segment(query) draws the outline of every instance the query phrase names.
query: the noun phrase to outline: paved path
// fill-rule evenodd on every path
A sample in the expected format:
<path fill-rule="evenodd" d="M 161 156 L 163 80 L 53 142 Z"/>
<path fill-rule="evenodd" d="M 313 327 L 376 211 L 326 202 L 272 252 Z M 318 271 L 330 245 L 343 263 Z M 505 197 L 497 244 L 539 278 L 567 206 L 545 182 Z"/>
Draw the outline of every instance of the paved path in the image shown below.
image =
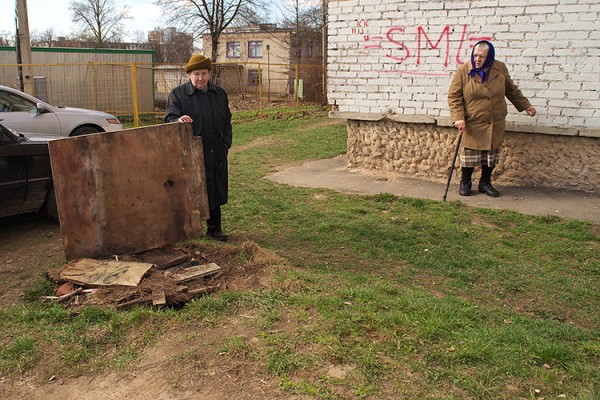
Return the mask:
<path fill-rule="evenodd" d="M 387 193 L 400 196 L 430 199 L 441 201 L 445 188 L 444 184 L 408 178 L 397 178 L 393 180 L 383 181 L 367 174 L 348 171 L 346 155 L 329 159 L 310 161 L 300 166 L 290 167 L 268 177 L 273 181 L 294 186 L 320 188 L 328 188 L 347 193 L 368 194 Z M 461 201 L 469 206 L 500 209 L 510 209 L 524 214 L 541 215 L 551 215 L 568 219 L 586 220 L 600 225 L 600 193 L 592 193 L 525 187 L 496 187 L 501 193 L 500 198 L 492 198 L 477 192 L 475 182 L 475 194 L 468 197 L 458 196 L 458 184 L 451 184 L 446 201 Z"/>

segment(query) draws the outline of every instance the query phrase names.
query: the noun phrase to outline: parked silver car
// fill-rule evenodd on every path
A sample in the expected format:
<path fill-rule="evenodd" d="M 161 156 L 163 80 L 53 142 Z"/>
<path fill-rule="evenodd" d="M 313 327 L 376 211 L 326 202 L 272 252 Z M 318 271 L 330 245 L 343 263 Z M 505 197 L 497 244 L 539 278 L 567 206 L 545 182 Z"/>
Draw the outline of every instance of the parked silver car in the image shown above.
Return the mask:
<path fill-rule="evenodd" d="M 104 112 L 86 109 L 57 106 L 52 105 L 21 91 L 0 85 L 0 121 L 4 126 L 24 133 L 29 137 L 42 136 L 46 137 L 51 136 L 63 137 L 74 136 L 92 133 L 122 130 L 123 126 L 116 116 Z"/>

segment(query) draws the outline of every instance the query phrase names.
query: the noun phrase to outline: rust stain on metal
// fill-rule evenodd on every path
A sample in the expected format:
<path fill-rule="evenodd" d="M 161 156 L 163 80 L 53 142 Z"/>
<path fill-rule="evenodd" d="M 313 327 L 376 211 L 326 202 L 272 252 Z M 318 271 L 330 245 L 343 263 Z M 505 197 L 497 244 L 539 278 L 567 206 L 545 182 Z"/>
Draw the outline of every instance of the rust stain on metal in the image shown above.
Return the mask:
<path fill-rule="evenodd" d="M 208 218 L 208 206 L 201 139 L 192 137 L 190 124 L 165 124 L 148 127 L 55 140 L 49 143 L 53 175 L 66 258 L 99 257 L 108 255 L 137 252 L 160 247 L 183 240 L 202 236 L 202 222 Z"/>

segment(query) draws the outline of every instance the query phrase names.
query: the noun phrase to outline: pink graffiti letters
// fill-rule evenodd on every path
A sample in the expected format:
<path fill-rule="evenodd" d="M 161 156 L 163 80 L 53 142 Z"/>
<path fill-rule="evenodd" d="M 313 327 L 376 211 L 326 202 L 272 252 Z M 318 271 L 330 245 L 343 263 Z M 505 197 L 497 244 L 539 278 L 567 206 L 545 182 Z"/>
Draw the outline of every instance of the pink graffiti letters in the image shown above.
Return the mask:
<path fill-rule="evenodd" d="M 410 50 L 404 44 L 404 43 L 396 41 L 393 39 L 393 35 L 395 32 L 404 33 L 404 29 L 400 27 L 396 27 L 398 28 L 393 28 L 389 29 L 386 35 L 387 39 L 392 43 L 403 49 L 405 53 L 404 57 L 399 57 L 393 56 L 390 54 L 386 54 L 386 57 L 388 57 L 401 62 L 404 61 L 410 57 Z"/>
<path fill-rule="evenodd" d="M 370 21 L 358 20 L 352 30 L 353 34 L 363 35 L 364 49 L 387 50 L 385 57 L 390 59 L 395 64 L 405 64 L 414 58 L 417 67 L 426 62 L 422 51 L 429 50 L 438 50 L 440 57 L 444 56 L 444 70 L 450 66 L 450 57 L 454 56 L 455 61 L 458 65 L 465 63 L 461 58 L 464 52 L 465 42 L 469 42 L 469 49 L 479 40 L 491 40 L 490 36 L 468 36 L 468 25 L 464 24 L 456 28 L 446 24 L 437 37 L 433 34 L 428 33 L 428 26 L 417 26 L 414 30 L 396 26 L 388 29 L 385 35 L 369 35 L 367 31 Z M 451 71 L 407 71 L 394 68 L 390 68 L 383 71 L 413 75 L 436 76 L 449 75 Z M 459 43 L 454 55 L 450 45 Z M 454 38 L 458 34 L 461 38 Z"/>
<path fill-rule="evenodd" d="M 436 44 L 433 44 L 423 27 L 419 26 L 417 29 L 418 33 L 417 40 L 417 64 L 421 64 L 421 39 L 423 35 L 426 38 L 427 42 L 431 47 L 432 49 L 436 49 L 442 40 L 442 38 L 445 34 L 446 38 L 446 47 L 444 67 L 448 67 L 448 63 L 450 48 L 450 37 L 449 33 L 451 28 L 447 25 L 446 25 Z M 457 59 L 459 55 L 457 52 Z"/>

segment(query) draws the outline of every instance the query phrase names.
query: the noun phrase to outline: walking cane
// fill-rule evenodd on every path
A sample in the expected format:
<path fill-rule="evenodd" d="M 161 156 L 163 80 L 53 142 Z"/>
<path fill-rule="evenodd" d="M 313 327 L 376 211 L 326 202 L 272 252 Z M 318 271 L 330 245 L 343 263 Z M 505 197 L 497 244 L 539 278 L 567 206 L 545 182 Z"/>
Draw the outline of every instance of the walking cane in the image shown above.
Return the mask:
<path fill-rule="evenodd" d="M 451 180 L 453 174 L 454 168 L 462 138 L 462 131 L 461 131 L 458 136 L 457 143 L 453 158 L 452 163 L 450 167 L 450 171 L 448 175 L 447 183 L 443 197 L 443 200 L 445 203 Z"/>

